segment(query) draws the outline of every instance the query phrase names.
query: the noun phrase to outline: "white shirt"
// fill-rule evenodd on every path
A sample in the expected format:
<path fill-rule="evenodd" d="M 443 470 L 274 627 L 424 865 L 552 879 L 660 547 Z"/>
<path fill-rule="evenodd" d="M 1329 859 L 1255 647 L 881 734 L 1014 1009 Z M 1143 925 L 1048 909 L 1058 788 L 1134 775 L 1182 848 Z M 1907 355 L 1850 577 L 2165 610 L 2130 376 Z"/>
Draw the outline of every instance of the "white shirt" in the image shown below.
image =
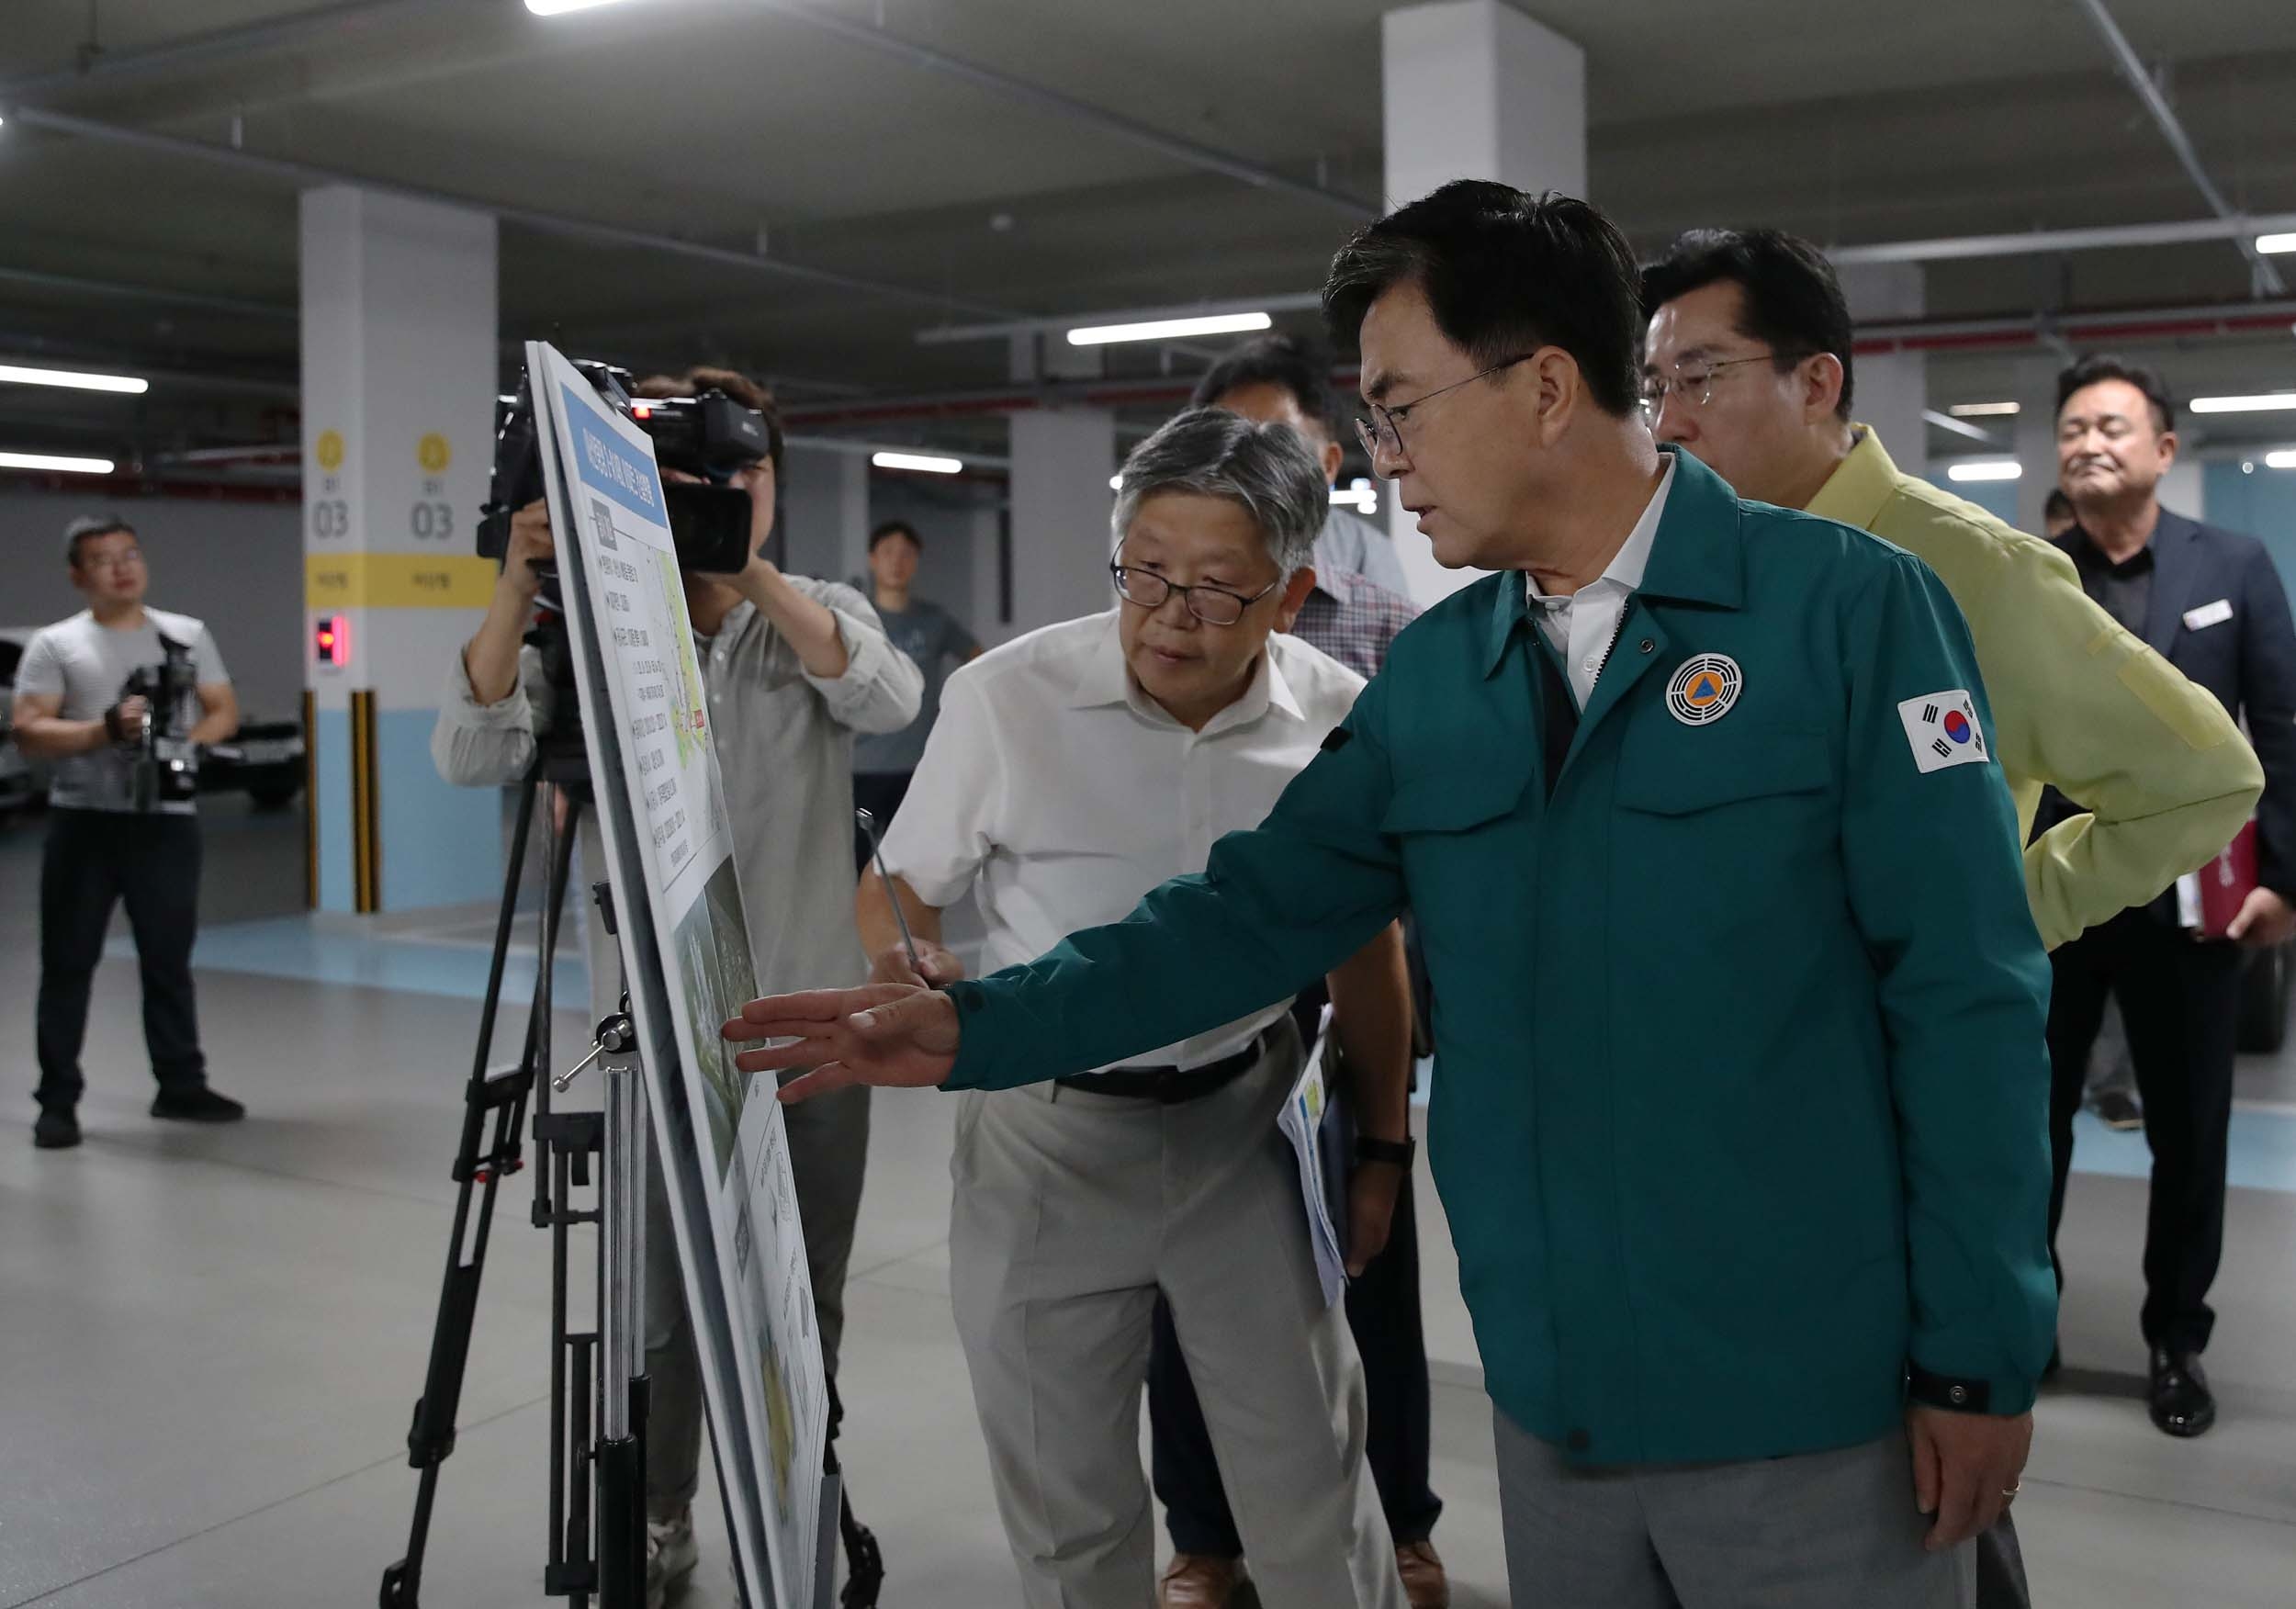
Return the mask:
<path fill-rule="evenodd" d="M 1354 703 L 1364 680 L 1299 639 L 1274 635 L 1246 692 L 1193 733 L 1135 687 L 1123 661 L 1116 611 L 1049 626 L 992 651 L 952 674 L 912 786 L 884 842 L 887 866 L 929 905 L 945 908 L 972 888 L 986 923 L 983 972 L 1034 960 L 1073 931 L 1122 920 L 1149 891 L 1176 876 L 1204 872 L 1213 842 L 1227 833 L 1256 827 Z M 1286 1009 L 1279 1001 L 1240 1021 L 1128 1060 L 1127 1065 L 1198 1067 L 1238 1052 Z"/>
<path fill-rule="evenodd" d="M 1525 574 L 1528 613 L 1563 661 L 1577 704 L 1583 709 L 1615 642 L 1631 596 L 1639 588 L 1671 487 L 1675 465 L 1673 455 L 1665 455 L 1665 468 L 1656 491 L 1626 541 L 1599 579 L 1565 596 L 1544 595 L 1534 579 Z"/>
<path fill-rule="evenodd" d="M 229 682 L 229 673 L 206 625 L 197 618 L 146 607 L 142 624 L 132 628 L 106 627 L 88 610 L 36 632 L 24 652 L 15 675 L 15 692 L 59 698 L 59 716 L 68 720 L 96 720 L 123 697 L 128 678 L 136 669 L 164 663 L 163 639 L 188 648 L 197 685 Z M 133 756 L 126 747 L 108 743 L 97 750 L 52 761 L 50 803 L 59 808 L 129 812 L 134 810 Z M 178 731 L 188 731 L 201 717 L 201 705 L 188 697 L 172 714 Z M 154 810 L 170 815 L 196 815 L 196 800 L 159 802 Z"/>

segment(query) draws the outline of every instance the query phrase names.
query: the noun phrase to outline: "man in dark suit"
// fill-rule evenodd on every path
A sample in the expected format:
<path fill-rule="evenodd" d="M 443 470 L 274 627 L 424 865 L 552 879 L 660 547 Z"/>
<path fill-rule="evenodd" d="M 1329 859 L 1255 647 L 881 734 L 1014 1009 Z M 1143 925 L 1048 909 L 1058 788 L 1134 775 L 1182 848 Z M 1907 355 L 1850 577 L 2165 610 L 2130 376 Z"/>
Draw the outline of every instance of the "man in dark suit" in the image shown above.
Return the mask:
<path fill-rule="evenodd" d="M 2261 543 L 2163 510 L 2157 486 L 2178 453 L 2173 398 L 2155 372 L 2110 357 L 2088 356 L 2060 376 L 2057 438 L 2061 483 L 2073 501 L 2078 523 L 2060 538 L 2091 598 L 2245 722 L 2267 778 L 2257 821 L 2257 883 L 2223 941 L 2201 940 L 2181 926 L 2174 890 L 2056 950 L 2049 1036 L 2054 1072 L 2052 1130 L 2055 1170 L 2049 1231 L 2054 1250 L 2088 1054 L 2109 995 L 2120 1002 L 2155 1162 L 2144 1268 L 2148 1290 L 2141 1322 L 2151 1354 L 2150 1411 L 2156 1426 L 2173 1436 L 2200 1435 L 2215 1422 L 2215 1404 L 2198 1360 L 2215 1317 L 2205 1300 L 2222 1254 L 2241 951 L 2285 943 L 2296 930 L 2296 631 L 2282 582 Z"/>

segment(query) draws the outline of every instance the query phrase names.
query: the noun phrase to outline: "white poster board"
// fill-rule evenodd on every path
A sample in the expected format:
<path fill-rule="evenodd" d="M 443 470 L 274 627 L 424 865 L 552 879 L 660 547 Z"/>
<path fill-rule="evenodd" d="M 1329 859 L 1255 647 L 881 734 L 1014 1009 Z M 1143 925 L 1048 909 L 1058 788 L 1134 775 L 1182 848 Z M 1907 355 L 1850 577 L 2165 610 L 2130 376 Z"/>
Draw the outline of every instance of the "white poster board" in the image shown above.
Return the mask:
<path fill-rule="evenodd" d="M 708 712 L 652 444 L 549 344 L 528 343 L 527 362 L 585 737 L 653 1120 L 741 1583 L 751 1609 L 807 1609 L 812 1603 L 828 1404 L 783 1120 L 771 1075 L 740 1074 L 718 1029 L 759 992 Z"/>

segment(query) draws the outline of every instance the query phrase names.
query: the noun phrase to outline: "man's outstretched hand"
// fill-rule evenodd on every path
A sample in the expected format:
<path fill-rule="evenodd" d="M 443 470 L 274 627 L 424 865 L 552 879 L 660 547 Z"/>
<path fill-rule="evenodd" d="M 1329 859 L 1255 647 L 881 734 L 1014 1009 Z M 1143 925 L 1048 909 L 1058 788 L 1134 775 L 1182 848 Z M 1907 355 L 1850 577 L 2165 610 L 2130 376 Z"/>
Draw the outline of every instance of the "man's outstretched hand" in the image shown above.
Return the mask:
<path fill-rule="evenodd" d="M 853 1085 L 917 1087 L 940 1086 L 953 1069 L 960 1036 L 956 1007 L 946 993 L 909 985 L 884 984 L 855 989 L 816 991 L 753 1000 L 721 1030 L 728 1041 L 782 1041 L 737 1054 L 735 1064 L 746 1073 L 812 1069 L 780 1090 L 780 1099 L 788 1104 Z"/>

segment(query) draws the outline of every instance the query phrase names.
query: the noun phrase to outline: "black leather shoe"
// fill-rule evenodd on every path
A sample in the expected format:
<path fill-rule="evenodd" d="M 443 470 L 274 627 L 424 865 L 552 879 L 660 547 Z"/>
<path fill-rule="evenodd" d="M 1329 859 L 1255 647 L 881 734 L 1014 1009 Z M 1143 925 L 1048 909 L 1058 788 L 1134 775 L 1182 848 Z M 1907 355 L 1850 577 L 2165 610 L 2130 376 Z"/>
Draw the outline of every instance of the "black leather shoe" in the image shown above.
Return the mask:
<path fill-rule="evenodd" d="M 180 1090 L 163 1090 L 155 1098 L 151 1108 L 151 1115 L 157 1119 L 208 1123 L 237 1122 L 246 1115 L 244 1106 L 204 1086 Z"/>
<path fill-rule="evenodd" d="M 82 1136 L 74 1111 L 69 1108 L 44 1108 L 36 1121 L 34 1131 L 34 1144 L 39 1149 L 61 1149 L 73 1147 L 81 1143 Z"/>
<path fill-rule="evenodd" d="M 2152 1350 L 2149 1405 L 2152 1420 L 2162 1432 L 2179 1438 L 2198 1437 L 2212 1427 L 2216 1418 L 2216 1405 L 2196 1353 L 2178 1354 L 2157 1345 Z"/>

